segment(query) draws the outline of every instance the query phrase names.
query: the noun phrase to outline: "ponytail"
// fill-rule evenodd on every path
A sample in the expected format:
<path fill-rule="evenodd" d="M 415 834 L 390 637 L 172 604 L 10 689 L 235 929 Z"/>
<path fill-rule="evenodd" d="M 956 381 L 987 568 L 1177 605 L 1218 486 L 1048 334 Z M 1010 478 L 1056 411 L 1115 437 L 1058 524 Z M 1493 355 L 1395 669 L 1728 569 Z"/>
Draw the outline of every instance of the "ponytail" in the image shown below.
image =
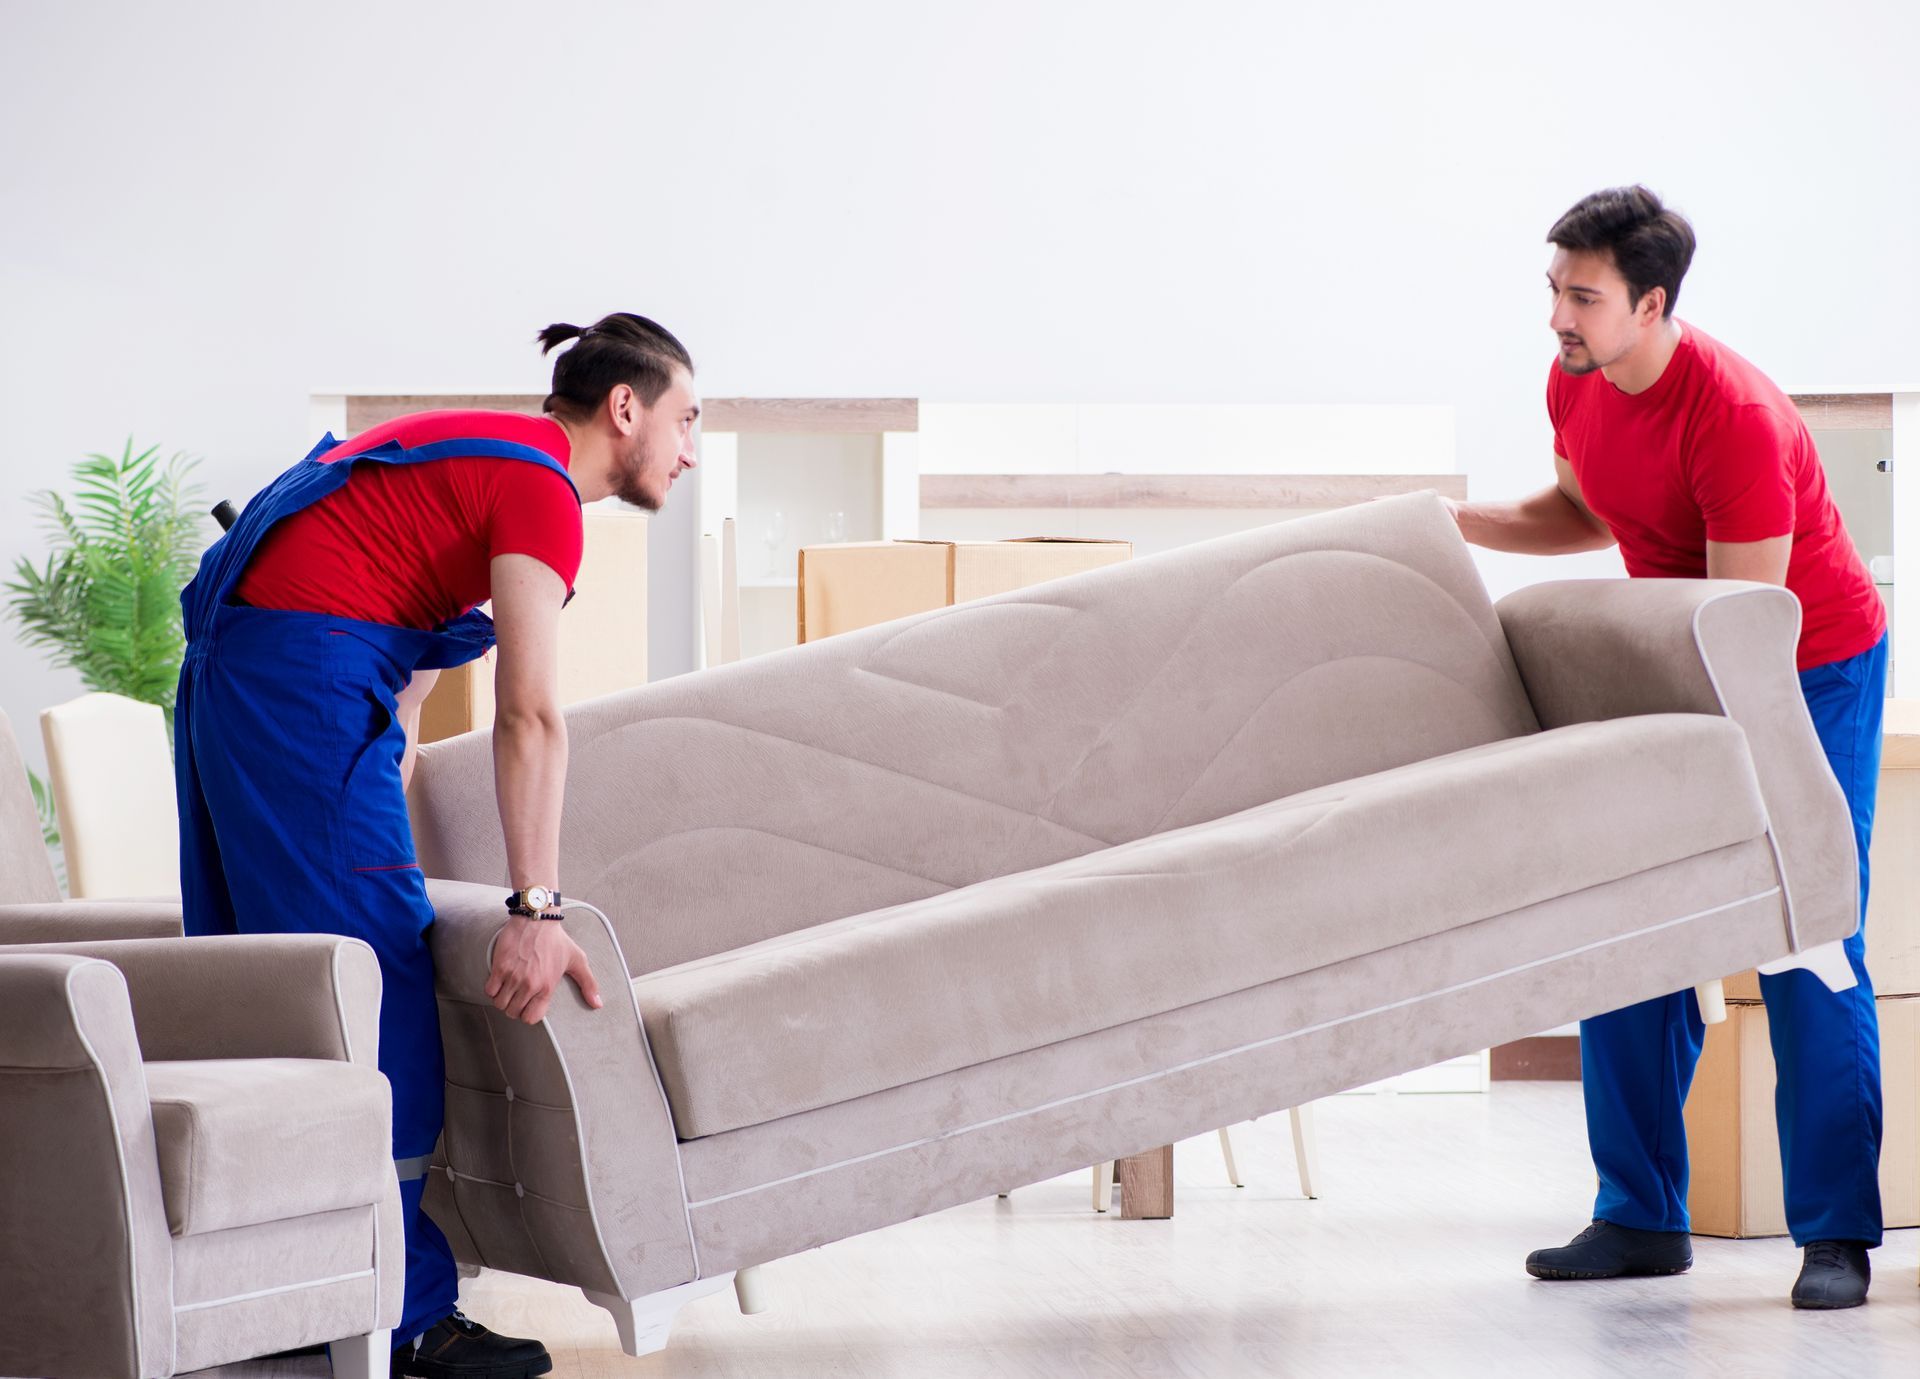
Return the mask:
<path fill-rule="evenodd" d="M 552 390 L 543 403 L 543 411 L 570 420 L 584 419 L 598 409 L 613 387 L 624 384 L 632 388 L 645 406 L 652 406 L 672 384 L 675 367 L 693 372 L 692 360 L 682 343 L 653 320 L 630 313 L 613 313 L 584 329 L 567 323 L 551 324 L 536 335 L 544 356 L 568 341 L 574 343 L 555 359 Z"/>

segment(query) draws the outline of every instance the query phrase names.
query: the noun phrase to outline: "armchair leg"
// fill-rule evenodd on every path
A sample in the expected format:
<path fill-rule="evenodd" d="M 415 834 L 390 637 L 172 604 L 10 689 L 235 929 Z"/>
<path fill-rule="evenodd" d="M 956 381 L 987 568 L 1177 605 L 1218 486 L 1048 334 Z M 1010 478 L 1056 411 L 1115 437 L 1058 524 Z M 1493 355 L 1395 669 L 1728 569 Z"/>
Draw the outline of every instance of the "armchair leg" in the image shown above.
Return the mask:
<path fill-rule="evenodd" d="M 1303 1195 L 1310 1199 L 1318 1198 L 1314 1183 L 1317 1153 L 1312 1102 L 1290 1109 L 1290 1122 L 1300 1184 Z"/>
<path fill-rule="evenodd" d="M 392 1362 L 391 1331 L 381 1330 L 333 1342 L 328 1346 L 334 1379 L 386 1379 Z"/>
<path fill-rule="evenodd" d="M 714 1277 L 699 1279 L 634 1300 L 623 1299 L 617 1295 L 582 1289 L 586 1299 L 612 1314 L 625 1354 L 636 1357 L 661 1351 L 667 1344 L 673 1319 L 682 1305 L 692 1300 L 722 1290 L 733 1282 L 735 1275 L 732 1271 Z"/>

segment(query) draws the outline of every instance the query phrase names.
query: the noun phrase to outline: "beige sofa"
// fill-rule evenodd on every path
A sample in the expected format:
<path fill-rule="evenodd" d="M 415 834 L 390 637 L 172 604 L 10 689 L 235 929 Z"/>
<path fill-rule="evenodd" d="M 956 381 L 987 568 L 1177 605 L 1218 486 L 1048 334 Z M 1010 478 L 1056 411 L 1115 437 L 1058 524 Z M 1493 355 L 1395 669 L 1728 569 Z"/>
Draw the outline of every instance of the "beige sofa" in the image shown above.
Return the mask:
<path fill-rule="evenodd" d="M 675 1307 L 751 1265 L 1258 1115 L 1845 937 L 1857 923 L 1854 847 L 1846 809 L 1817 742 L 1794 675 L 1798 604 L 1776 587 L 1710 582 L 1583 582 L 1536 586 L 1493 606 L 1439 501 L 1421 494 L 1272 527 L 655 685 L 568 710 L 571 746 L 561 883 L 602 910 L 568 918 L 612 999 L 596 1013 L 568 991 L 539 1028 L 500 1017 L 482 993 L 506 880 L 484 735 L 425 748 L 415 781 L 415 841 L 432 882 L 448 1071 L 447 1128 L 428 1203 L 463 1260 L 577 1285 L 614 1314 L 630 1353 L 660 1347 Z"/>

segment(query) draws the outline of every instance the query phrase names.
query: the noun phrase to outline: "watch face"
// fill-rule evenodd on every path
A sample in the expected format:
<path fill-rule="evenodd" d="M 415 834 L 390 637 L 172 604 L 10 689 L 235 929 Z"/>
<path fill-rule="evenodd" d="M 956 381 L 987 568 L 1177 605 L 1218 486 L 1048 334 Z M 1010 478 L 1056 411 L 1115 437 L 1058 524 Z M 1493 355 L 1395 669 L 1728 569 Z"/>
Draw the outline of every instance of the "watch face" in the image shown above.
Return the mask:
<path fill-rule="evenodd" d="M 525 905 L 530 909 L 537 911 L 545 909 L 550 903 L 552 898 L 551 892 L 547 888 L 540 886 L 534 886 L 526 889 L 523 895 Z"/>

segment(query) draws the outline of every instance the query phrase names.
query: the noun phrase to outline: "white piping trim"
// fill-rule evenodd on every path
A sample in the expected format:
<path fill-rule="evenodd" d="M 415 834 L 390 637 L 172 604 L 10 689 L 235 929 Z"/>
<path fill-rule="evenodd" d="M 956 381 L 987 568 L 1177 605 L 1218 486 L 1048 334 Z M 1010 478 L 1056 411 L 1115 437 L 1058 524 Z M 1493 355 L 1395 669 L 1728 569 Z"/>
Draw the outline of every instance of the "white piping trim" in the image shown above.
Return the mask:
<path fill-rule="evenodd" d="M 370 1321 L 368 1334 L 381 1329 L 378 1323 L 381 1299 L 381 1290 L 377 1276 L 381 1260 L 381 1230 L 380 1226 L 381 1204 L 377 1202 L 371 1208 L 373 1249 L 370 1272 L 376 1273 L 376 1283 L 372 1291 Z M 401 1264 L 404 1270 L 404 1259 Z"/>
<path fill-rule="evenodd" d="M 1706 609 L 1724 600 L 1749 596 L 1752 590 L 1731 590 L 1709 595 L 1695 605 L 1689 624 L 1698 657 L 1723 716 L 1733 723 L 1739 723 L 1730 710 L 1703 640 L 1701 620 Z M 1771 815 L 1771 806 L 1763 787 L 1761 801 L 1766 821 L 1766 834 L 1780 881 L 1786 932 L 1790 953 L 1801 952 L 1793 903 L 1793 894 Z M 1818 735 L 1802 692 L 1793 695 L 1802 717 L 1817 739 Z M 1802 619 L 1802 612 L 1797 597 L 1793 597 L 1796 647 Z M 1854 907 L 1857 913 L 1859 901 L 1856 857 Z"/>
<path fill-rule="evenodd" d="M 1588 943 L 1494 973 L 1275 1036 L 1216 1052 L 1175 1066 L 921 1138 L 689 1204 L 689 1210 L 708 1207 L 873 1160 L 933 1144 L 1138 1085 L 1142 1085 L 1223 1060 L 1445 996 L 1451 995 L 1541 967 L 1783 894 L 1781 886 L 1637 930 Z"/>
<path fill-rule="evenodd" d="M 642 1047 L 660 1099 L 660 1105 L 669 1131 L 690 1251 L 694 1282 L 702 1278 L 700 1256 L 689 1204 L 679 1138 L 673 1127 L 673 1112 L 646 1033 L 643 1016 L 634 993 L 617 932 L 606 914 L 588 901 L 575 899 L 563 902 L 562 910 L 581 908 L 591 911 L 603 924 L 618 961 L 617 983 L 628 995 Z M 554 1048 L 567 1078 L 581 1150 L 583 1178 L 588 1197 L 588 1212 L 612 1278 L 617 1282 L 620 1274 L 611 1259 L 600 1231 L 597 1212 L 593 1207 L 591 1177 L 585 1170 L 588 1160 L 585 1132 L 579 1121 L 579 1098 L 574 1092 L 570 1071 L 555 1039 Z"/>
<path fill-rule="evenodd" d="M 330 958 L 334 1001 L 345 1062 L 354 1063 L 354 1056 L 344 998 L 341 963 L 342 955 L 347 949 L 347 943 L 335 943 Z M 381 1298 L 377 1277 L 377 1271 L 381 1261 L 380 1203 L 372 1205 L 372 1261 L 368 1273 L 376 1275 L 376 1284 L 372 1291 L 368 1334 L 380 1329 L 378 1323 Z"/>
<path fill-rule="evenodd" d="M 175 1306 L 173 1310 L 176 1316 L 211 1308 L 345 1282 L 375 1277 L 375 1270 L 371 1268 L 360 1271 L 275 1287 L 202 1302 Z M 377 1292 L 376 1288 L 376 1316 L 377 1312 Z"/>
<path fill-rule="evenodd" d="M 72 988 L 75 975 L 93 962 L 109 967 L 124 982 L 124 977 L 110 964 L 98 959 L 90 959 L 69 969 L 63 981 L 63 989 L 73 1021 L 73 1027 L 97 1073 L 105 1096 L 110 1123 L 114 1130 L 114 1148 L 121 1181 L 123 1216 L 127 1233 L 129 1272 L 129 1291 L 133 1304 L 132 1322 L 135 1364 L 143 1373 L 145 1369 L 143 1338 L 141 1293 L 137 1257 L 137 1236 L 125 1149 L 110 1079 L 93 1045 L 79 1019 Z M 169 1374 L 177 1370 L 177 1334 L 170 1337 Z M 172 1307 L 172 1277 L 169 1269 L 169 1307 Z M 143 1101 L 145 1096 L 143 1062 L 141 1069 Z"/>
<path fill-rule="evenodd" d="M 341 1040 L 346 1062 L 353 1063 L 353 1052 L 342 988 L 340 961 L 345 944 L 336 942 L 330 957 L 334 1001 Z"/>
<path fill-rule="evenodd" d="M 590 1171 L 587 1135 L 580 1114 L 580 1099 L 564 1053 L 549 1024 L 544 1018 L 541 1023 L 567 1084 L 582 1168 L 582 1184 L 587 1200 L 586 1212 L 611 1279 L 619 1289 L 620 1271 L 613 1262 L 600 1227 Z M 601 920 L 619 963 L 618 983 L 628 994 L 640 1040 L 653 1076 L 670 1133 L 673 1125 L 671 1106 L 648 1042 L 643 1019 L 627 971 L 617 933 L 605 913 L 582 899 L 564 900 L 560 910 L 587 909 Z M 677 1133 L 671 1137 L 695 1282 L 701 1278 L 699 1252 L 687 1199 L 684 1170 Z M 498 937 L 505 927 L 504 922 L 490 939 L 487 952 L 489 966 Z M 478 1182 L 490 1181 L 459 1173 L 449 1162 L 448 1171 L 455 1176 Z"/>

